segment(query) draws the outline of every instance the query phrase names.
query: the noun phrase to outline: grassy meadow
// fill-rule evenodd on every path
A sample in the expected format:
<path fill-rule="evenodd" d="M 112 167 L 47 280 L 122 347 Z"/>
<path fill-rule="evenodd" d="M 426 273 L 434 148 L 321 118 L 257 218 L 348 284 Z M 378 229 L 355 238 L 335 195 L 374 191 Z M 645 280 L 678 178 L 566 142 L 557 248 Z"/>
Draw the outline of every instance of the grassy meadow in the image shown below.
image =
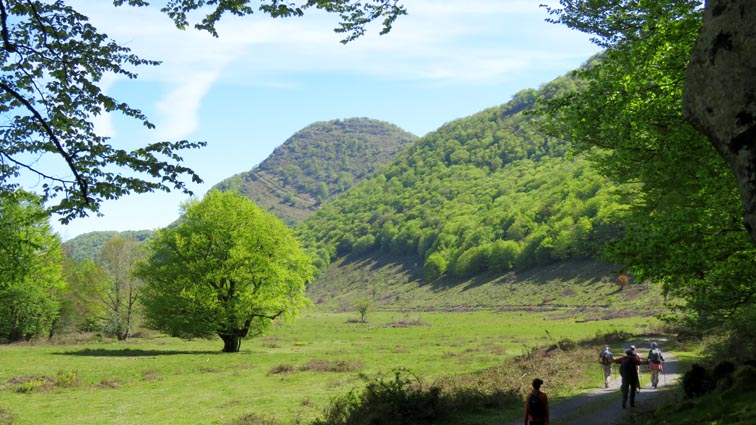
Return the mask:
<path fill-rule="evenodd" d="M 0 423 L 29 424 L 72 424 L 83 423 L 114 424 L 228 424 L 248 415 L 276 419 L 284 423 L 306 423 L 320 416 L 331 398 L 365 385 L 364 377 L 390 373 L 397 368 L 406 368 L 425 381 L 474 373 L 500 366 L 505 359 L 525 354 L 537 346 L 547 346 L 566 339 L 577 341 L 616 331 L 639 333 L 651 332 L 661 324 L 647 316 L 605 320 L 584 320 L 558 312 L 493 311 L 411 313 L 391 312 L 368 312 L 366 323 L 358 323 L 358 313 L 308 313 L 292 324 L 274 326 L 267 335 L 242 342 L 241 353 L 221 353 L 221 339 L 185 341 L 156 334 L 133 338 L 124 343 L 113 341 L 93 341 L 0 345 Z M 546 381 L 554 397 L 570 395 L 599 381 L 597 368 L 587 367 L 587 375 L 567 385 Z M 499 422 L 515 412 L 502 412 L 489 423 Z M 595 365 L 595 359 L 591 356 L 577 361 Z M 521 379 L 529 384 L 532 377 L 528 376 Z"/>

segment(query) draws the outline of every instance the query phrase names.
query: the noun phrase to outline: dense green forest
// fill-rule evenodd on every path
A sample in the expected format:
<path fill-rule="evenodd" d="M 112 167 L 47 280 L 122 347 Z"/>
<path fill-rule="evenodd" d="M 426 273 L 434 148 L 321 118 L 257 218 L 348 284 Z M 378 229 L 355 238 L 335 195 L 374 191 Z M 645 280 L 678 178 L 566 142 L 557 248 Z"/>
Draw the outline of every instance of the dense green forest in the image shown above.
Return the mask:
<path fill-rule="evenodd" d="M 141 242 L 152 236 L 154 232 L 150 230 L 142 230 L 138 231 L 125 231 L 121 232 L 115 231 L 100 231 L 83 234 L 63 243 L 63 249 L 69 259 L 80 262 L 88 259 L 93 260 L 98 258 L 101 250 L 107 241 L 119 237 L 126 239 L 132 239 Z"/>
<path fill-rule="evenodd" d="M 322 203 L 347 190 L 360 181 L 369 177 L 418 138 L 392 124 L 367 118 L 352 118 L 314 123 L 297 132 L 273 151 L 271 155 L 252 170 L 227 178 L 214 186 L 219 190 L 236 192 L 246 196 L 262 207 L 271 211 L 287 223 L 292 224 L 302 221 L 319 208 Z"/>
<path fill-rule="evenodd" d="M 376 249 L 395 255 L 414 256 L 423 261 L 426 281 L 446 275 L 469 277 L 485 271 L 499 272 L 548 264 L 559 260 L 596 257 L 603 242 L 621 235 L 623 202 L 614 184 L 598 173 L 584 157 L 571 155 L 569 145 L 560 139 L 547 136 L 540 128 L 541 118 L 529 113 L 538 98 L 548 98 L 575 90 L 575 79 L 562 77 L 540 88 L 521 91 L 508 103 L 447 124 L 424 137 L 375 175 L 326 205 L 298 227 L 301 236 L 317 254 L 320 267 L 324 267 L 335 258 L 350 254 L 368 255 Z"/>

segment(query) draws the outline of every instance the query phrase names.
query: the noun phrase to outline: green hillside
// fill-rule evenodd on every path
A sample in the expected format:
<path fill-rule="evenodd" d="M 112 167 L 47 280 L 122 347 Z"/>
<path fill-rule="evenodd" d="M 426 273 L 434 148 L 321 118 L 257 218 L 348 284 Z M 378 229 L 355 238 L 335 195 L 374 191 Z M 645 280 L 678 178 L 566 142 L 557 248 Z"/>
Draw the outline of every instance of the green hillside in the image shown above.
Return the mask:
<path fill-rule="evenodd" d="M 258 166 L 247 172 L 235 175 L 218 183 L 215 187 L 221 190 L 238 192 L 248 197 L 264 208 L 268 209 L 289 224 L 300 222 L 319 208 L 322 203 L 347 190 L 360 181 L 369 177 L 418 138 L 390 123 L 364 118 L 348 119 L 314 123 L 299 131 L 280 146 Z"/>
<path fill-rule="evenodd" d="M 571 155 L 566 142 L 544 135 L 539 129 L 540 119 L 527 113 L 539 97 L 549 97 L 575 89 L 574 80 L 563 76 L 537 90 L 525 90 L 515 95 L 510 102 L 452 122 L 425 136 L 372 177 L 327 204 L 297 228 L 303 239 L 316 252 L 321 268 L 344 256 L 372 256 L 379 252 L 412 258 L 420 264 L 423 280 L 430 282 L 445 276 L 467 278 L 483 273 L 507 273 L 568 260 L 596 258 L 602 244 L 622 232 L 623 201 L 616 186 L 596 171 L 584 157 Z"/>
<path fill-rule="evenodd" d="M 368 177 L 418 138 L 390 123 L 366 118 L 353 118 L 314 123 L 297 132 L 279 147 L 257 167 L 245 173 L 238 174 L 223 180 L 215 185 L 216 189 L 241 193 L 275 214 L 289 224 L 301 221 L 320 207 L 321 203 L 348 189 L 354 184 Z M 116 236 L 143 240 L 151 235 L 152 231 L 102 231 L 86 233 L 66 242 L 64 246 L 70 257 L 78 261 L 96 258 L 105 242 Z"/>
<path fill-rule="evenodd" d="M 125 239 L 134 239 L 138 241 L 143 241 L 152 235 L 154 231 L 146 230 L 139 231 L 125 231 L 121 232 L 113 231 L 100 231 L 85 233 L 63 243 L 64 250 L 69 258 L 76 261 L 82 261 L 88 259 L 95 259 L 99 256 L 103 245 L 109 240 L 119 236 Z"/>

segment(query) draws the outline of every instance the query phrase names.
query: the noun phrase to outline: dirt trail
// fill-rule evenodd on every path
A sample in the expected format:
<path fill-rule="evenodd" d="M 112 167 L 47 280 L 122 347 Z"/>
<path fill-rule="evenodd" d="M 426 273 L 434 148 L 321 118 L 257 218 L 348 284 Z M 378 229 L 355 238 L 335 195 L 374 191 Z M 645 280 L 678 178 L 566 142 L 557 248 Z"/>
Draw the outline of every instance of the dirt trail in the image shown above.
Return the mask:
<path fill-rule="evenodd" d="M 618 365 L 614 367 L 612 378 L 609 388 L 599 388 L 580 395 L 567 399 L 550 402 L 551 425 L 613 425 L 620 424 L 631 416 L 647 414 L 654 409 L 657 404 L 667 397 L 673 395 L 674 383 L 679 379 L 678 366 L 674 354 L 665 352 L 665 374 L 660 376 L 658 388 L 654 389 L 650 382 L 650 376 L 645 365 L 641 367 L 641 390 L 636 396 L 636 407 L 624 409 L 621 406 L 621 394 L 619 388 L 621 380 L 618 374 Z M 650 349 L 648 341 L 639 341 L 635 344 L 643 359 Z M 510 422 L 513 425 L 518 425 L 524 423 L 522 419 Z M 544 391 L 548 394 L 548 381 L 544 386 Z"/>

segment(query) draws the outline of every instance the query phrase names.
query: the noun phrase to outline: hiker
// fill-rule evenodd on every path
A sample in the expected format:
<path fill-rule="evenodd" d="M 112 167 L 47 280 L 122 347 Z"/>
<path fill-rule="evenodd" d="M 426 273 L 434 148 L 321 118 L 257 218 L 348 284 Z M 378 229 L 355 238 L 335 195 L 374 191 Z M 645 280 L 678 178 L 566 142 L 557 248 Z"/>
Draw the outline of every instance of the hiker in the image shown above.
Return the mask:
<path fill-rule="evenodd" d="M 599 363 L 601 364 L 604 375 L 604 380 L 605 388 L 608 388 L 611 380 L 612 368 L 612 363 L 614 362 L 615 358 L 608 345 L 604 345 L 603 349 L 600 353 L 599 358 Z"/>
<path fill-rule="evenodd" d="M 638 371 L 639 365 L 643 363 L 631 348 L 625 352 L 625 356 L 620 359 L 614 361 L 620 363 L 621 388 L 622 396 L 622 407 L 625 408 L 629 397 L 630 405 L 631 407 L 635 407 L 635 398 L 639 383 Z"/>
<path fill-rule="evenodd" d="M 635 345 L 630 345 L 630 349 L 632 350 L 634 356 L 636 357 L 638 365 L 637 368 L 637 372 L 638 378 L 636 388 L 636 392 L 640 392 L 641 388 L 640 380 L 641 370 L 639 365 L 642 363 L 640 355 L 638 353 Z"/>
<path fill-rule="evenodd" d="M 647 359 L 648 363 L 648 368 L 650 372 L 651 377 L 651 381 L 653 388 L 657 388 L 659 379 L 659 373 L 663 373 L 663 366 L 664 358 L 661 350 L 658 346 L 656 342 L 652 342 L 650 351 L 649 351 Z"/>
<path fill-rule="evenodd" d="M 549 425 L 550 421 L 549 416 L 549 412 L 548 399 L 546 394 L 540 391 L 540 387 L 544 382 L 540 379 L 537 378 L 533 380 L 532 385 L 533 389 L 526 399 L 524 417 L 524 425 Z"/>

